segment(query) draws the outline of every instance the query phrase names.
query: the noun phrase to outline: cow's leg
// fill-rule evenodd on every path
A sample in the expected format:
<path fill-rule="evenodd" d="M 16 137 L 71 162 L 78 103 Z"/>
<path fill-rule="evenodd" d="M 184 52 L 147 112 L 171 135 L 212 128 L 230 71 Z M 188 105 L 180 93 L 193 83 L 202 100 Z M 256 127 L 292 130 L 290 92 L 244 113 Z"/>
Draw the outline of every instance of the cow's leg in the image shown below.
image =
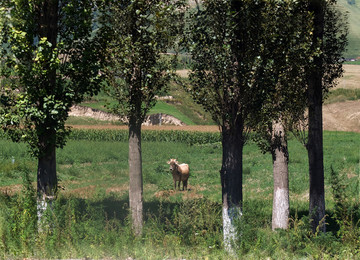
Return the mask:
<path fill-rule="evenodd" d="M 187 190 L 187 182 L 189 181 L 185 180 L 187 181 L 183 181 L 183 191 L 184 189 Z"/>
<path fill-rule="evenodd" d="M 178 190 L 180 190 L 180 185 L 181 181 L 179 181 L 178 184 Z"/>
<path fill-rule="evenodd" d="M 174 180 L 174 190 L 176 190 L 176 180 Z"/>

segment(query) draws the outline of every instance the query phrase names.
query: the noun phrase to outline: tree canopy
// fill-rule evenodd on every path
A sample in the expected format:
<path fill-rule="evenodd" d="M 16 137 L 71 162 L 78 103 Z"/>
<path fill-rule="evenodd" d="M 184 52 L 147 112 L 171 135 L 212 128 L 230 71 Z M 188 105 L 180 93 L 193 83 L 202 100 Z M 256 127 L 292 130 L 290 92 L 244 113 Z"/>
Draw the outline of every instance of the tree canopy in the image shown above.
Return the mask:
<path fill-rule="evenodd" d="M 46 143 L 56 143 L 56 146 L 61 147 L 65 144 L 65 136 L 68 131 L 64 124 L 71 106 L 83 100 L 84 96 L 97 93 L 102 78 L 99 72 L 101 65 L 101 40 L 95 26 L 96 18 L 93 13 L 98 9 L 94 1 L 75 1 L 71 0 L 63 1 L 11 1 L 1 0 L 1 10 L 1 50 L 1 99 L 3 112 L 1 116 L 2 126 L 10 135 L 13 140 L 28 142 L 34 155 L 39 156 L 44 150 L 39 137 L 50 131 L 55 131 L 55 135 L 48 136 Z"/>

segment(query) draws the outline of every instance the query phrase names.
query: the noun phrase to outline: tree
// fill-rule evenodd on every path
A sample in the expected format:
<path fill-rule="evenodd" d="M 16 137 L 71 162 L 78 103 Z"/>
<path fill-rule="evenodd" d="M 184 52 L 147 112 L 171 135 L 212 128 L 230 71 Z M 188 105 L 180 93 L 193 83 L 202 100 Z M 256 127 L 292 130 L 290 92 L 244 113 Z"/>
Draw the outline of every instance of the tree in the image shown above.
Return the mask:
<path fill-rule="evenodd" d="M 156 101 L 155 96 L 165 89 L 172 76 L 171 72 L 176 55 L 167 55 L 167 51 L 176 43 L 176 37 L 179 33 L 178 22 L 181 22 L 183 6 L 183 1 L 161 0 L 123 0 L 113 2 L 111 6 L 112 16 L 113 39 L 109 47 L 108 58 L 109 64 L 106 72 L 109 79 L 110 94 L 119 102 L 112 110 L 119 115 L 127 116 L 129 128 L 129 175 L 130 179 L 129 190 L 130 207 L 133 229 L 136 235 L 141 235 L 143 221 L 143 194 L 141 143 L 141 125 L 147 113 Z"/>
<path fill-rule="evenodd" d="M 308 60 L 313 54 L 310 50 L 312 40 L 311 35 L 312 29 L 311 16 L 307 11 L 303 1 L 298 2 L 291 0 L 286 1 L 273 1 L 269 3 L 267 13 L 269 22 L 266 27 L 265 32 L 267 39 L 267 45 L 266 50 L 263 54 L 270 63 L 261 77 L 266 80 L 257 79 L 264 86 L 262 97 L 262 106 L 253 112 L 252 119 L 253 128 L 257 133 L 257 142 L 263 152 L 270 152 L 273 160 L 274 192 L 273 201 L 272 224 L 273 231 L 278 228 L 287 229 L 290 209 L 289 194 L 289 185 L 288 164 L 289 158 L 287 142 L 287 132 L 292 129 L 293 122 L 296 122 L 302 118 L 305 112 L 306 104 L 306 83 L 304 71 Z"/>
<path fill-rule="evenodd" d="M 322 104 L 325 97 L 330 88 L 336 84 L 336 79 L 342 75 L 343 71 L 342 66 L 343 60 L 342 53 L 344 52 L 347 42 L 347 27 L 344 21 L 344 17 L 336 8 L 336 0 L 309 0 L 308 9 L 313 15 L 313 43 L 312 48 L 316 53 L 306 69 L 308 104 L 308 139 L 306 145 L 308 151 L 309 165 L 310 190 L 309 195 L 309 211 L 313 233 L 319 228 L 324 233 L 326 229 L 325 222 L 325 199 L 324 176 L 323 151 L 323 132 L 322 109 Z"/>
<path fill-rule="evenodd" d="M 2 127 L 14 141 L 26 141 L 29 145 L 31 154 L 38 159 L 37 182 L 38 214 L 41 219 L 41 213 L 56 196 L 58 182 L 56 172 L 56 148 L 64 146 L 69 129 L 65 128 L 65 122 L 72 104 L 83 101 L 84 95 L 92 95 L 98 91 L 101 79 L 100 69 L 102 60 L 102 46 L 99 27 L 97 28 L 97 19 L 94 14 L 97 9 L 95 2 L 90 0 L 83 1 L 67 0 L 34 1 L 22 0 L 15 1 L 3 0 L 0 3 L 1 19 L 0 17 L 1 65 L 0 77 L 1 85 L 1 105 L 3 112 L 1 116 Z"/>
<path fill-rule="evenodd" d="M 242 154 L 247 135 L 251 112 L 257 110 L 262 105 L 262 85 L 259 81 L 265 82 L 264 71 L 271 62 L 264 53 L 268 52 L 266 42 L 266 27 L 269 21 L 266 12 L 267 1 L 244 1 L 209 0 L 203 2 L 192 15 L 189 27 L 189 46 L 193 62 L 192 71 L 190 75 L 191 85 L 189 89 L 196 101 L 204 106 L 221 128 L 223 153 L 222 158 L 222 166 L 220 172 L 222 191 L 224 243 L 227 252 L 233 252 L 233 245 L 237 240 L 236 224 L 242 215 L 242 173 L 243 167 Z"/>

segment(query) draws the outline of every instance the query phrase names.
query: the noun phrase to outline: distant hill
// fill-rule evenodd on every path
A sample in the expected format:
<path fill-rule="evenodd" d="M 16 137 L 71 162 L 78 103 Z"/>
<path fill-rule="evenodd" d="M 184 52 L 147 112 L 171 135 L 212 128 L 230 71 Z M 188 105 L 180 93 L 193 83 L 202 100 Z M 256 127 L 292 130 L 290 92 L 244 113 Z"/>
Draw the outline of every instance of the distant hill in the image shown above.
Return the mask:
<path fill-rule="evenodd" d="M 338 0 L 338 4 L 342 10 L 347 12 L 348 14 L 349 30 L 349 37 L 348 35 L 349 43 L 346 54 L 345 52 L 345 58 L 355 58 L 360 57 L 360 0 Z"/>

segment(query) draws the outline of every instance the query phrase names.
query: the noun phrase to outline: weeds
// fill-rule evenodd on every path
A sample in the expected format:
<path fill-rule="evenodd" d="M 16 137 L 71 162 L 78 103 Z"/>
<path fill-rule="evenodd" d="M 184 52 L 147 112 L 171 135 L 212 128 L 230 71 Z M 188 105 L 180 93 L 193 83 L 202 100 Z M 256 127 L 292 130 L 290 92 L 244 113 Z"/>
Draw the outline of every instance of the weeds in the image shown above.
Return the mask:
<path fill-rule="evenodd" d="M 346 182 L 347 177 L 338 173 L 331 167 L 331 184 L 334 202 L 335 204 L 334 210 L 333 217 L 338 227 L 336 235 L 341 241 L 350 244 L 353 250 L 358 251 L 360 248 L 359 244 L 360 240 L 360 212 L 359 210 L 360 202 L 352 199 L 356 198 L 356 194 L 354 194 L 349 190 L 350 184 Z"/>

